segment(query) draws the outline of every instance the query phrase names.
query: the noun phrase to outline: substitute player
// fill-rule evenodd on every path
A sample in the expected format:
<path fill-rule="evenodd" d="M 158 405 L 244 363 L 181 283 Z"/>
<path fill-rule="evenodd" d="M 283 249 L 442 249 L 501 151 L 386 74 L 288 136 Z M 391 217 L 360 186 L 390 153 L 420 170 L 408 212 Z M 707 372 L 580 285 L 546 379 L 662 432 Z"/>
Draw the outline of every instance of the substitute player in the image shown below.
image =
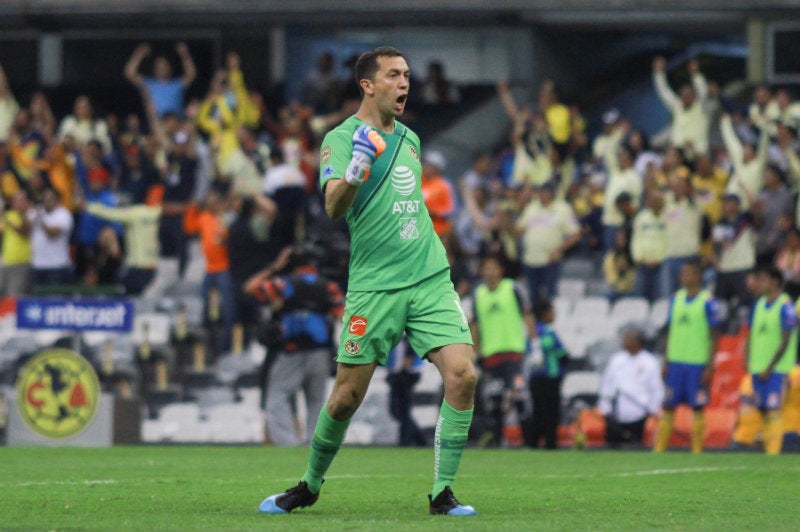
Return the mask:
<path fill-rule="evenodd" d="M 473 363 L 473 350 L 469 325 L 453 287 L 444 248 L 436 236 L 421 193 L 420 141 L 416 134 L 395 119 L 403 113 L 408 96 L 410 71 L 404 56 L 394 48 L 380 47 L 361 55 L 355 65 L 356 79 L 363 95 L 359 110 L 324 137 L 321 152 L 321 186 L 325 196 L 325 208 L 331 218 L 346 216 L 351 235 L 351 258 L 344 320 L 337 358 L 338 365 L 334 387 L 317 421 L 306 472 L 297 486 L 263 500 L 259 511 L 278 515 L 316 503 L 324 476 L 341 445 L 350 420 L 363 399 L 376 366 L 385 364 L 389 352 L 406 332 L 412 349 L 437 367 L 444 381 L 444 397 L 436 427 L 434 446 L 434 482 L 428 505 L 431 514 L 476 515 L 475 509 L 457 501 L 451 489 L 467 439 L 472 416 L 477 373 Z"/>
<path fill-rule="evenodd" d="M 712 376 L 719 335 L 718 305 L 709 292 L 702 289 L 702 268 L 698 260 L 691 260 L 682 266 L 680 272 L 681 289 L 672 298 L 668 322 L 669 331 L 666 354 L 665 381 L 666 393 L 654 451 L 659 452 L 666 450 L 674 425 L 674 410 L 680 403 L 686 404 L 694 410 L 694 422 L 691 434 L 691 448 L 694 453 L 702 453 L 705 425 L 703 409 L 708 399 L 708 389 Z"/>
<path fill-rule="evenodd" d="M 779 454 L 782 446 L 783 432 L 781 410 L 787 375 L 795 365 L 797 353 L 797 316 L 790 297 L 782 292 L 783 282 L 783 275 L 774 265 L 758 269 L 757 282 L 762 294 L 753 307 L 747 349 L 747 367 L 752 379 L 752 385 L 756 405 L 764 419 L 763 439 L 765 453 L 770 454 Z"/>

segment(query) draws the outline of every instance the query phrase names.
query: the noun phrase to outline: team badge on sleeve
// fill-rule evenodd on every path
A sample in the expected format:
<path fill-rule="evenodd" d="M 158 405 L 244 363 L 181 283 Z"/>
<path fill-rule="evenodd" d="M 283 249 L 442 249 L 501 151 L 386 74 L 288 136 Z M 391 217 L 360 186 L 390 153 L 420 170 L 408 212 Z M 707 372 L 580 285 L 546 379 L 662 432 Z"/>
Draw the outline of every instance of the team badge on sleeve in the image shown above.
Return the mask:
<path fill-rule="evenodd" d="M 327 145 L 322 148 L 321 155 L 321 162 L 324 164 L 328 163 L 330 159 L 331 155 L 331 149 L 330 145 Z"/>

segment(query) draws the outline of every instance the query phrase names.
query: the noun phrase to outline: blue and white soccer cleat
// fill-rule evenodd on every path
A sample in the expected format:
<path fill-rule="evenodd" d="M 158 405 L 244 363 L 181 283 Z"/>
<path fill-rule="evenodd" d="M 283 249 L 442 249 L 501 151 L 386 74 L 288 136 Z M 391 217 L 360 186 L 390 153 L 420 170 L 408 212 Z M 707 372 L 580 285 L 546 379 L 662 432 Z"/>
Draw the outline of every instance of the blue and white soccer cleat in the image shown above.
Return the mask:
<path fill-rule="evenodd" d="M 430 493 L 428 496 L 430 504 L 430 514 L 435 515 L 464 516 L 470 516 L 477 515 L 477 511 L 472 506 L 461 504 L 455 497 L 450 487 L 446 487 L 435 499 L 431 499 Z"/>
<path fill-rule="evenodd" d="M 312 506 L 319 499 L 319 493 L 314 494 L 309 490 L 306 482 L 300 481 L 298 485 L 287 490 L 283 493 L 273 495 L 265 499 L 259 506 L 259 512 L 271 514 L 284 514 L 289 513 L 295 509 Z"/>

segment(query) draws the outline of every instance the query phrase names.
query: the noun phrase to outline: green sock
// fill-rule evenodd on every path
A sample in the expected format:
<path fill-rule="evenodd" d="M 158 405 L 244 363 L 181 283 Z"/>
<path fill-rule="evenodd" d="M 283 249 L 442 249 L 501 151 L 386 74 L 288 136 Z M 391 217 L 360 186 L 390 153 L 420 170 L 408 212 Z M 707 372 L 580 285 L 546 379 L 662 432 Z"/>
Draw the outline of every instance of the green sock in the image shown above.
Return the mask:
<path fill-rule="evenodd" d="M 310 491 L 315 494 L 320 491 L 324 476 L 343 442 L 350 420 L 336 421 L 329 415 L 326 403 L 322 408 L 316 425 L 313 437 L 306 471 L 301 480 L 306 482 Z"/>
<path fill-rule="evenodd" d="M 434 482 L 432 492 L 433 499 L 444 490 L 444 488 L 453 484 L 467 440 L 473 414 L 473 409 L 462 411 L 453 409 L 447 402 L 443 400 L 435 431 L 434 448 Z"/>

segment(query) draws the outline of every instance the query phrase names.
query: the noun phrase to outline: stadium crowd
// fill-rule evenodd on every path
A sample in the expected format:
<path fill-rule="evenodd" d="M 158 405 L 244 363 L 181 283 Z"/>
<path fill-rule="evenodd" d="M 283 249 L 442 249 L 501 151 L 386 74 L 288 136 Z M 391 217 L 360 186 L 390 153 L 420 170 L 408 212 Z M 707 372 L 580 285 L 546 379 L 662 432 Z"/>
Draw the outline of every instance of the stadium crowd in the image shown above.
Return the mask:
<path fill-rule="evenodd" d="M 90 94 L 76 97 L 71 115 L 54 117 L 45 94 L 37 91 L 27 102 L 15 98 L 13 84 L 0 69 L 0 189 L 3 204 L 0 296 L 22 296 L 52 285 L 122 285 L 129 296 L 155 297 L 154 281 L 165 258 L 177 261 L 179 276 L 185 269 L 190 238 L 199 237 L 207 268 L 201 291 L 208 311 L 220 314 L 224 331 L 214 347 L 220 354 L 231 350 L 236 323 L 252 331 L 257 325 L 256 303 L 244 290 L 245 283 L 274 260 L 286 246 L 311 240 L 321 248 L 322 261 L 335 262 L 327 272 L 346 291 L 346 262 L 337 261 L 346 250 L 346 228 L 327 219 L 319 206 L 318 175 L 321 136 L 359 106 L 354 82 L 337 77 L 332 54 L 323 54 L 305 81 L 302 100 L 289 102 L 277 109 L 266 108 L 262 95 L 248 88 L 237 53 L 229 52 L 202 100 L 184 101 L 184 92 L 197 76 L 189 48 L 181 42 L 174 47 L 182 69 L 176 76 L 168 57 L 155 58 L 152 72 L 141 72 L 142 61 L 152 52 L 147 43 L 137 47 L 120 74 L 140 90 L 142 113 L 121 117 L 96 111 Z M 467 297 L 481 282 L 479 264 L 485 256 L 499 257 L 504 275 L 523 283 L 531 306 L 554 298 L 565 257 L 579 255 L 593 259 L 607 284 L 610 300 L 636 295 L 654 301 L 677 291 L 681 266 L 691 260 L 701 260 L 705 280 L 734 322 L 752 302 L 747 275 L 758 265 L 776 265 L 783 274 L 790 297 L 800 296 L 800 149 L 800 104 L 787 87 L 758 86 L 742 102 L 726 99 L 717 84 L 705 78 L 697 60 L 689 61 L 678 90 L 669 85 L 664 58 L 655 58 L 652 70 L 654 89 L 673 119 L 665 133 L 651 138 L 613 107 L 602 114 L 602 128 L 592 139 L 581 109 L 564 101 L 553 81 L 543 82 L 533 103 L 516 102 L 507 82 L 500 80 L 495 88 L 509 119 L 509 138 L 499 146 L 486 144 L 463 176 L 448 175 L 448 162 L 440 152 L 423 150 L 423 191 L 429 212 L 451 260 L 453 280 L 459 294 Z M 417 90 L 417 113 L 431 106 L 458 106 L 458 87 L 445 79 L 444 65 L 432 62 Z"/>

